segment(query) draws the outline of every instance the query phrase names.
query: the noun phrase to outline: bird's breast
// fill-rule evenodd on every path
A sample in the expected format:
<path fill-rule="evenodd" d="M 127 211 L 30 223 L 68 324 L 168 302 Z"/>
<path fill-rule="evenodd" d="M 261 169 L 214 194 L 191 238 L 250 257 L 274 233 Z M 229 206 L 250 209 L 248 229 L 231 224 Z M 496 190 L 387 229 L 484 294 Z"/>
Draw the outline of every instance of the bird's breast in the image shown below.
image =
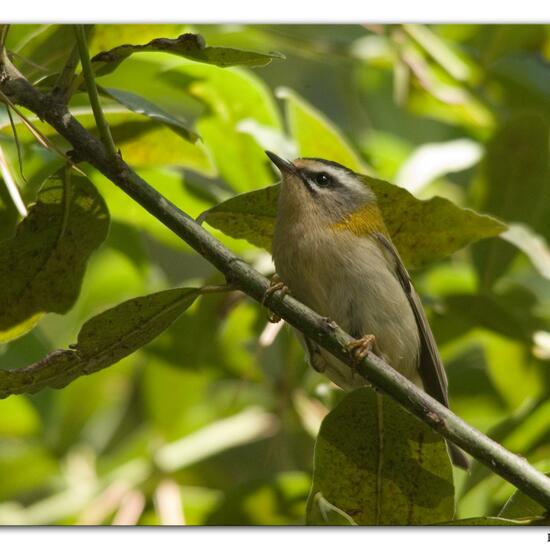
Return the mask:
<path fill-rule="evenodd" d="M 414 315 L 404 291 L 394 274 L 393 267 L 373 237 L 359 236 L 349 231 L 310 231 L 304 227 L 294 233 L 288 227 L 289 235 L 276 234 L 273 244 L 273 254 L 277 272 L 295 297 L 319 313 L 330 318 L 355 337 L 374 333 L 379 350 L 392 366 L 410 378 L 416 368 L 419 346 L 419 335 Z"/>

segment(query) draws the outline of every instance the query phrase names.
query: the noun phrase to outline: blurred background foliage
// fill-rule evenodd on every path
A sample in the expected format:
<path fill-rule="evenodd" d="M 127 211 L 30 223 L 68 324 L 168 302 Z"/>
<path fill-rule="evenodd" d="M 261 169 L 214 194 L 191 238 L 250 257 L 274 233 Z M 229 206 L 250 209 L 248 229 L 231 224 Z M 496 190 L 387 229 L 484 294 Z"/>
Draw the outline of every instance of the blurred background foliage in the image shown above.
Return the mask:
<path fill-rule="evenodd" d="M 550 119 L 550 27 L 533 25 L 259 26 L 223 25 L 96 25 L 89 38 L 91 55 L 124 43 L 141 44 L 158 37 L 174 38 L 183 32 L 202 33 L 208 45 L 281 52 L 286 57 L 261 68 L 219 68 L 160 53 L 142 53 L 131 56 L 113 72 L 97 79 L 100 86 L 114 92 L 102 99 L 116 141 L 126 161 L 171 200 L 193 216 L 235 194 L 264 187 L 277 179 L 262 151 L 268 147 L 292 158 L 298 148 L 286 135 L 285 110 L 291 90 L 333 123 L 370 174 L 396 183 L 423 199 L 439 194 L 460 205 L 493 214 L 510 225 L 502 237 L 485 240 L 413 273 L 449 373 L 451 406 L 456 413 L 544 471 L 550 470 L 550 192 L 548 126 Z M 312 475 L 313 442 L 322 419 L 342 394 L 305 364 L 302 349 L 288 329 L 268 324 L 266 310 L 237 293 L 204 296 L 155 341 L 105 371 L 79 379 L 61 391 L 45 390 L 33 396 L 13 396 L 0 402 L 0 523 L 72 524 L 76 523 L 302 524 Z M 0 347 L 0 368 L 22 367 L 74 341 L 84 320 L 126 299 L 168 288 L 222 281 L 213 268 L 96 171 L 86 169 L 109 207 L 112 220 L 108 238 L 90 259 L 77 302 L 67 315 L 48 314 L 26 335 Z M 19 69 L 37 85 L 61 70 L 74 43 L 72 28 L 48 25 L 12 25 L 6 45 Z M 22 173 L 6 110 L 0 111 L 2 164 L 18 185 L 25 205 L 32 204 L 41 182 L 63 164 L 56 155 L 40 147 L 24 127 L 17 124 L 23 159 Z M 458 518 L 496 514 L 514 488 L 476 463 L 468 476 L 455 470 Z M 210 228 L 217 237 L 267 275 L 273 270 L 269 254 L 263 250 Z M 0 239 L 11 236 L 20 215 L 5 185 L 0 183 Z M 128 109 L 128 98 L 119 91 L 140 95 L 179 123 L 169 126 Z M 85 93 L 76 93 L 70 108 L 87 127 L 95 128 Z M 202 138 L 193 143 L 190 130 Z M 55 133 L 39 125 L 55 141 Z"/>

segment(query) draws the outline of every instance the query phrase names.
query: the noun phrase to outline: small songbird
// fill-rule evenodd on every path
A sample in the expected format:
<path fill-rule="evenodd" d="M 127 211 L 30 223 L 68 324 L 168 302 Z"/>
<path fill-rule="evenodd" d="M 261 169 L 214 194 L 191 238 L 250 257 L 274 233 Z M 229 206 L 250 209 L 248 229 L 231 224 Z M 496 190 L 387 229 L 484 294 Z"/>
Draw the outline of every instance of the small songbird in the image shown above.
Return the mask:
<path fill-rule="evenodd" d="M 399 372 L 448 407 L 447 379 L 437 346 L 416 291 L 385 226 L 374 192 L 370 189 L 367 178 L 335 162 L 316 158 L 302 158 L 289 162 L 270 152 L 265 152 L 281 172 L 282 180 L 272 248 L 274 261 L 280 282 L 274 289 L 285 285 L 293 296 L 320 314 L 334 321 L 357 340 L 352 345 L 356 357 L 363 357 L 371 350 Z M 336 384 L 346 390 L 365 385 L 364 380 L 352 369 L 303 335 L 299 334 L 313 368 L 324 373 Z M 468 468 L 468 459 L 460 449 L 449 443 L 450 456 L 457 466 Z"/>

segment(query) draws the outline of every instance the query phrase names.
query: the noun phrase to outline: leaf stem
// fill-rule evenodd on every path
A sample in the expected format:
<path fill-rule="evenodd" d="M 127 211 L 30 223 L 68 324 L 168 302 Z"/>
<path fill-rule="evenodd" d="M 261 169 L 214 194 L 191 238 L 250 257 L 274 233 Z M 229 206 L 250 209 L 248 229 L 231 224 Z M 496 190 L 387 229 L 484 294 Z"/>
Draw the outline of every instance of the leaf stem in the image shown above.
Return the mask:
<path fill-rule="evenodd" d="M 89 97 L 97 127 L 103 143 L 109 156 L 113 159 L 117 157 L 117 151 L 108 125 L 103 113 L 100 103 L 94 74 L 89 55 L 86 37 L 84 29 L 84 25 L 74 25 L 74 29 L 81 61 L 82 69 L 88 92 Z"/>

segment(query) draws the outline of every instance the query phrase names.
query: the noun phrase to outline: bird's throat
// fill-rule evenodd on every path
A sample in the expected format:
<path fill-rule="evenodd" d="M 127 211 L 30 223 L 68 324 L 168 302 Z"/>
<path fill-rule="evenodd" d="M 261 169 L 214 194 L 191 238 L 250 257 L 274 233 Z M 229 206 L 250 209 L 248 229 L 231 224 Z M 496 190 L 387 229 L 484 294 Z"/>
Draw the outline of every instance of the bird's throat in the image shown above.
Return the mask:
<path fill-rule="evenodd" d="M 345 216 L 343 219 L 335 223 L 331 224 L 330 228 L 337 232 L 346 230 L 356 235 L 361 236 L 369 235 L 374 232 L 378 232 L 387 235 L 388 233 L 379 208 L 376 204 L 372 203 L 362 207 L 353 213 Z"/>

